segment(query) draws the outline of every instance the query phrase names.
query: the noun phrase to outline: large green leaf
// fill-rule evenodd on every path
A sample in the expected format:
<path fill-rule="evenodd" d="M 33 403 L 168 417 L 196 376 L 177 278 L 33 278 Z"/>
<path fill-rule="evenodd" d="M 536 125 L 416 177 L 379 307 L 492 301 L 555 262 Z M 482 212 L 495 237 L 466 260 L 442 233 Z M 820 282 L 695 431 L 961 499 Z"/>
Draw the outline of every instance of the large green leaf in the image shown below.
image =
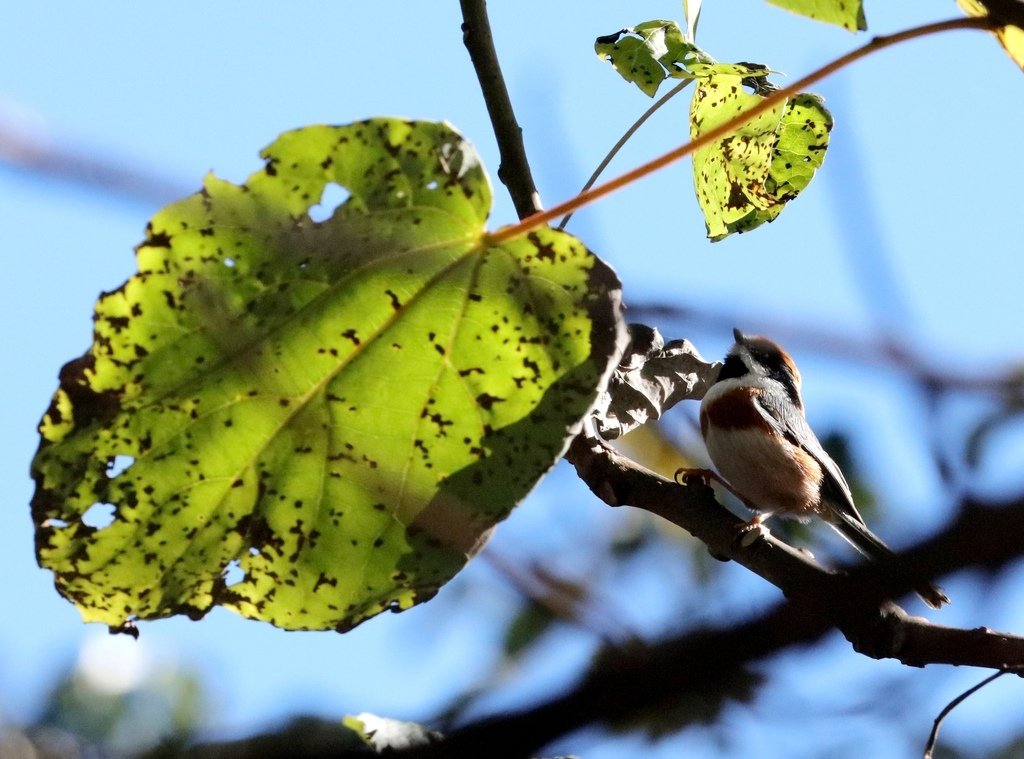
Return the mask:
<path fill-rule="evenodd" d="M 706 220 L 708 238 L 717 242 L 732 233 L 742 233 L 774 220 L 788 202 L 807 186 L 824 160 L 833 121 L 819 96 L 802 93 L 753 118 L 728 135 L 696 151 L 693 157 L 695 189 Z M 695 138 L 727 122 L 761 102 L 766 94 L 744 91 L 744 85 L 769 92 L 772 88 L 763 81 L 769 70 L 749 64 L 713 64 L 693 67 L 698 78 L 690 115 L 691 137 Z"/>
<path fill-rule="evenodd" d="M 202 191 L 157 213 L 137 254 L 138 273 L 96 304 L 94 343 L 86 354 L 64 366 L 54 401 L 40 423 L 41 444 L 33 465 L 38 559 L 86 619 L 121 628 L 132 621 L 184 613 L 197 619 L 216 605 L 290 629 L 346 629 L 385 609 L 401 610 L 434 595 L 561 454 L 614 362 L 619 332 L 618 283 L 610 269 L 572 237 L 546 228 L 500 245 L 491 244 L 483 226 L 492 201 L 489 182 L 472 147 L 448 125 L 381 119 L 340 127 L 316 126 L 286 133 L 262 153 L 267 164 L 240 187 L 210 176 Z M 350 196 L 333 214 L 316 207 L 331 183 L 345 187 Z"/>

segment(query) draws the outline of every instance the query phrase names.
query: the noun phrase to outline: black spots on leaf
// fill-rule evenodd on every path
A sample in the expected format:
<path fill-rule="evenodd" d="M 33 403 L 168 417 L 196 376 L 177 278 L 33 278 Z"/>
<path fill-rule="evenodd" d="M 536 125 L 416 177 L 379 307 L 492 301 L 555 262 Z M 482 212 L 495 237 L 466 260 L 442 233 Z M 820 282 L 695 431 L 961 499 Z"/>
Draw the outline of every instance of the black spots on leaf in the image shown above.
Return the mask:
<path fill-rule="evenodd" d="M 328 577 L 325 573 L 321 572 L 316 581 L 313 588 L 314 593 L 319 590 L 323 586 L 328 586 L 332 588 L 336 588 L 338 581 L 336 577 Z"/>
<path fill-rule="evenodd" d="M 177 302 L 174 293 L 168 290 L 163 290 L 162 293 L 165 299 L 167 306 L 172 310 L 177 308 Z"/>
<path fill-rule="evenodd" d="M 748 202 L 747 196 L 742 187 L 738 182 L 732 181 L 730 184 L 730 189 L 728 198 L 726 202 L 726 207 L 730 208 L 741 209 L 747 206 Z"/>
<path fill-rule="evenodd" d="M 128 327 L 130 323 L 130 319 L 128 317 L 120 316 L 108 316 L 103 319 L 115 333 L 119 333 Z"/>
<path fill-rule="evenodd" d="M 431 413 L 424 409 L 421 413 L 421 418 L 427 418 L 437 426 L 437 433 L 438 437 L 447 437 L 447 432 L 446 428 L 454 425 L 454 420 L 445 419 L 440 413 L 436 412 Z"/>
<path fill-rule="evenodd" d="M 59 373 L 60 385 L 70 402 L 76 424 L 83 427 L 95 421 L 105 421 L 117 414 L 120 409 L 120 392 L 114 390 L 96 391 L 90 386 L 95 364 L 95 358 L 91 353 L 66 363 Z M 55 396 L 47 413 L 55 422 L 62 417 L 57 405 L 58 397 Z"/>
<path fill-rule="evenodd" d="M 535 381 L 540 379 L 541 375 L 541 369 L 538 363 L 526 356 L 522 361 L 523 366 L 532 372 Z"/>
<path fill-rule="evenodd" d="M 467 377 L 475 374 L 482 375 L 486 374 L 486 371 L 481 367 L 471 367 L 464 369 L 458 371 L 459 377 Z"/>
<path fill-rule="evenodd" d="M 244 486 L 244 481 L 241 477 L 232 482 L 231 488 L 239 488 Z"/>
<path fill-rule="evenodd" d="M 361 345 L 361 342 L 357 335 L 357 331 L 353 328 L 350 328 L 341 333 L 341 337 L 349 340 L 356 346 Z"/>
<path fill-rule="evenodd" d="M 385 290 L 385 294 L 389 296 L 391 306 L 393 310 L 398 311 L 402 308 L 402 304 L 398 296 L 390 289 Z"/>
<path fill-rule="evenodd" d="M 328 156 L 319 163 L 320 167 L 325 171 L 329 170 L 333 163 L 333 159 L 332 156 Z"/>
<path fill-rule="evenodd" d="M 172 236 L 163 231 L 154 233 L 151 227 L 147 230 L 148 236 L 141 246 L 156 248 L 171 248 Z"/>
<path fill-rule="evenodd" d="M 478 395 L 475 400 L 479 407 L 483 408 L 484 410 L 489 411 L 493 408 L 496 403 L 505 402 L 506 398 L 497 397 L 485 392 Z"/>
<path fill-rule="evenodd" d="M 378 538 L 374 540 L 373 545 L 374 548 L 379 548 L 383 546 L 385 541 L 382 537 L 378 537 Z"/>
<path fill-rule="evenodd" d="M 267 158 L 266 166 L 264 170 L 267 175 L 272 177 L 277 176 L 278 172 L 276 164 L 280 160 L 272 156 Z"/>
<path fill-rule="evenodd" d="M 537 233 L 533 232 L 528 235 L 528 239 L 532 245 L 536 248 L 536 258 L 541 261 L 545 261 L 551 263 L 555 263 L 557 259 L 554 245 L 549 242 L 543 241 Z"/>

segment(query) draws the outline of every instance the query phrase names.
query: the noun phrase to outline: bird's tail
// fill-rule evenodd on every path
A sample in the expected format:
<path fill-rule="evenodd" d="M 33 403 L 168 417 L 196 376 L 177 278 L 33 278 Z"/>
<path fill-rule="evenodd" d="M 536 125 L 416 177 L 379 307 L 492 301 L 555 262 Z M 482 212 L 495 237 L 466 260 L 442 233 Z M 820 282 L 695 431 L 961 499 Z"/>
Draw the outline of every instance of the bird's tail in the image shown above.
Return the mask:
<path fill-rule="evenodd" d="M 894 553 L 884 542 L 870 531 L 865 524 L 854 515 L 835 508 L 830 514 L 833 518 L 828 520 L 829 524 L 846 540 L 863 555 L 872 560 L 890 564 L 902 577 L 910 573 L 904 568 L 893 564 Z M 930 607 L 938 609 L 944 604 L 949 603 L 949 599 L 940 588 L 926 581 L 920 581 L 913 584 L 913 589 Z"/>

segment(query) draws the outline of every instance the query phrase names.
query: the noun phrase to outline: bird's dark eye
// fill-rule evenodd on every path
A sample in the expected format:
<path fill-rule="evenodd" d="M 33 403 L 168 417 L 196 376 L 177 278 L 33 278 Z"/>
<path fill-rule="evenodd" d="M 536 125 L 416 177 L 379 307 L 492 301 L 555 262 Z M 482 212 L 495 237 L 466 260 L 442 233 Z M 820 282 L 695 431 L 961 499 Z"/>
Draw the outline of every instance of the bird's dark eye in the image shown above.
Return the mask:
<path fill-rule="evenodd" d="M 738 378 L 748 374 L 748 368 L 738 355 L 730 354 L 726 358 L 718 376 L 717 380 L 721 381 L 733 378 Z"/>

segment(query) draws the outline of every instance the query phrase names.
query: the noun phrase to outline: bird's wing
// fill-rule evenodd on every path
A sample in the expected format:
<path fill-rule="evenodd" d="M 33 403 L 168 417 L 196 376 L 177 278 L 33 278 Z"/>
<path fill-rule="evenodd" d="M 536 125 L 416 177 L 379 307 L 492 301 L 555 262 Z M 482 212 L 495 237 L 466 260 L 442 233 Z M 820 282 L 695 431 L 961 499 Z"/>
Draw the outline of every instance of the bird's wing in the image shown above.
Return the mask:
<path fill-rule="evenodd" d="M 851 490 L 840 468 L 825 451 L 802 413 L 790 404 L 783 406 L 771 402 L 771 396 L 767 394 L 759 394 L 755 399 L 754 405 L 766 421 L 780 434 L 813 457 L 823 469 L 824 479 L 822 484 L 823 496 L 834 507 L 842 511 L 845 516 L 861 524 L 865 523 L 854 503 Z"/>

